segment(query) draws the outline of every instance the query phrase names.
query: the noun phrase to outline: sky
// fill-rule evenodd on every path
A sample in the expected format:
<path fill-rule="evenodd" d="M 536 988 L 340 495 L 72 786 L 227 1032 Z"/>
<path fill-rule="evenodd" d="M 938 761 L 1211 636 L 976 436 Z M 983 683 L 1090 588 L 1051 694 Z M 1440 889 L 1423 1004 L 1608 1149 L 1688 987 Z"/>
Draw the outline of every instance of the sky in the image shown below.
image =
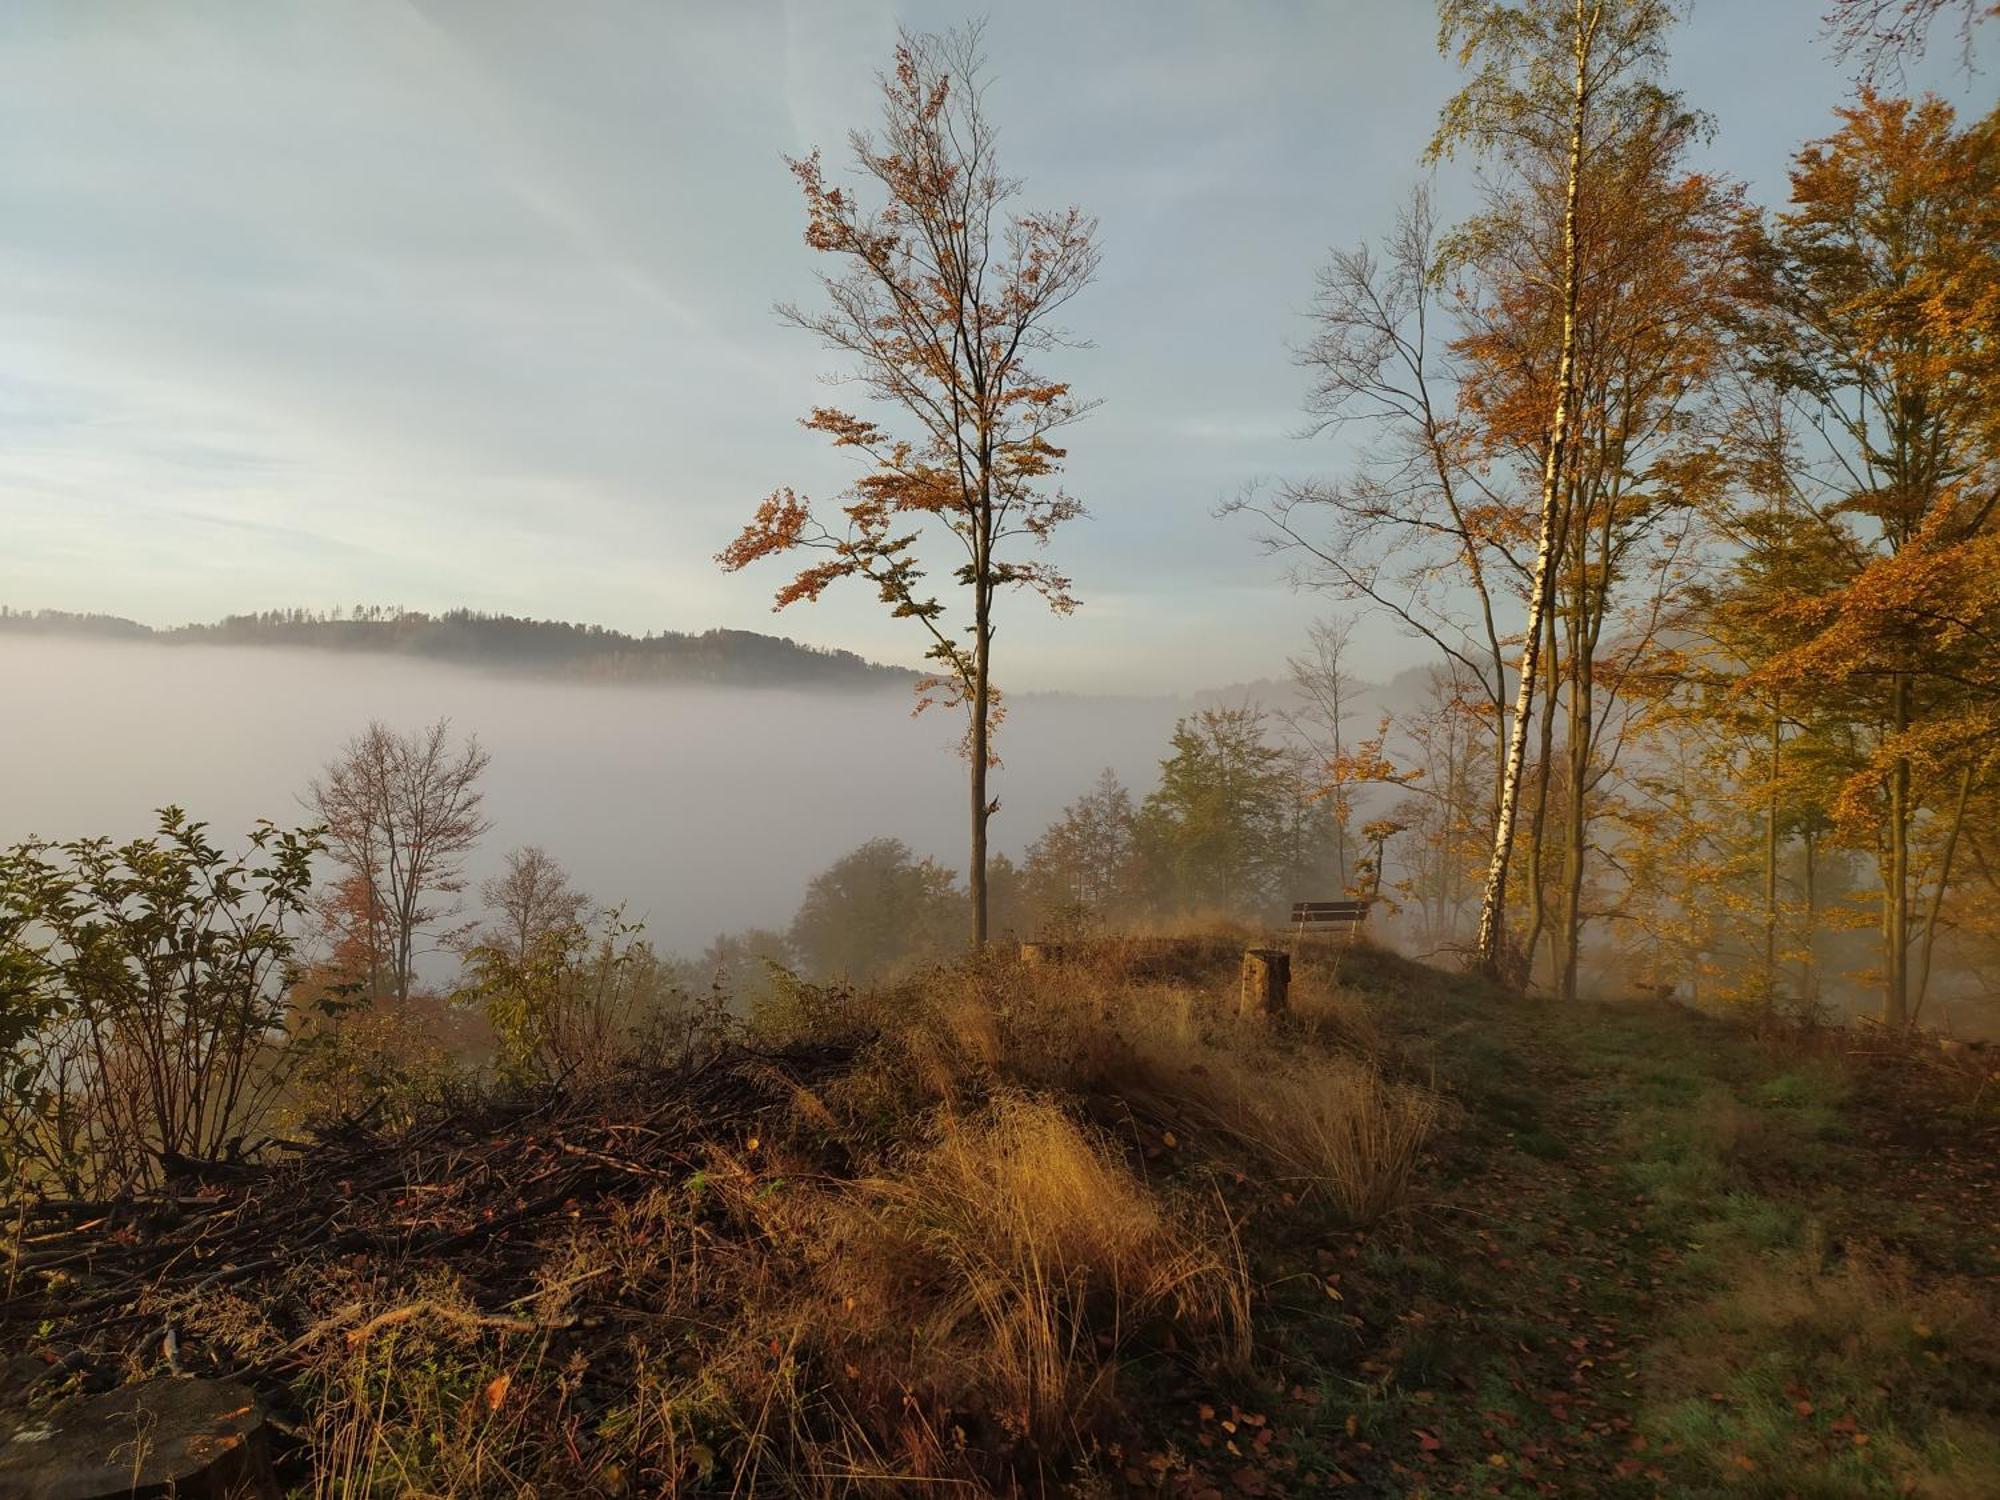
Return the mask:
<path fill-rule="evenodd" d="M 875 80 L 901 23 L 931 29 L 985 14 L 1004 164 L 1026 182 L 1025 206 L 1081 205 L 1100 218 L 1104 266 L 1067 321 L 1093 344 L 1049 364 L 1102 407 L 1071 435 L 1068 486 L 1092 511 L 1056 543 L 1083 607 L 1058 621 L 1023 599 L 1004 615 L 995 654 L 1014 689 L 1179 691 L 1276 674 L 1329 599 L 1288 589 L 1248 523 L 1213 514 L 1245 482 L 1337 470 L 1338 449 L 1297 436 L 1305 379 L 1290 357 L 1326 251 L 1379 235 L 1422 173 L 1417 162 L 1452 83 L 1426 0 L 1015 1 L 1003 6 L 827 0 L 678 4 L 665 0 L 9 1 L 0 16 L 0 515 L 0 604 L 116 613 L 160 625 L 283 606 L 467 607 L 646 629 L 754 628 L 912 663 L 922 644 L 860 589 L 772 616 L 780 565 L 724 576 L 712 558 L 775 486 L 834 498 L 853 466 L 796 424 L 839 366 L 771 310 L 814 291 L 797 193 L 783 161 L 873 122 Z M 1673 81 L 1718 127 L 1704 160 L 1777 203 L 1797 143 L 1825 132 L 1850 82 L 1819 35 L 1824 0 L 1698 0 L 1676 43 Z M 1958 72 L 1948 44 L 1910 79 L 1972 105 L 1991 101 L 1992 79 Z M 1420 658 L 1416 645 L 1367 626 L 1367 673 L 1381 677 Z"/>

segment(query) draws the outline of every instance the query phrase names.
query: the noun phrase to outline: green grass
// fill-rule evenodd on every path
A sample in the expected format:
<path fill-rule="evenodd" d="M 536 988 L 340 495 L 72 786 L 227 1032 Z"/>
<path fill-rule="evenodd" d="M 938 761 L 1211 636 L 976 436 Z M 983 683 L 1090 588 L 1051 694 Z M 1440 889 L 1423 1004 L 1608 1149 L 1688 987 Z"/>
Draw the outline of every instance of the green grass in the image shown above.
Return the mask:
<path fill-rule="evenodd" d="M 1365 1382 L 1322 1367 L 1310 1383 L 1322 1396 L 1301 1440 L 1327 1470 L 1345 1469 L 1376 1493 L 1967 1497 L 2000 1495 L 2000 1301 L 1961 1224 L 1926 1206 L 1915 1168 L 1881 1159 L 1869 1127 L 1867 1085 L 1835 1057 L 1787 1055 L 1734 1026 L 1667 1005 L 1581 1006 L 1569 1011 L 1501 999 L 1459 979 L 1427 989 L 1401 960 L 1379 959 L 1346 977 L 1464 1110 L 1426 1216 L 1371 1235 L 1347 1287 L 1345 1343 L 1299 1350 L 1301 1360 L 1367 1361 Z M 1938 1101 L 1939 1129 L 1952 1128 L 1951 1100 Z"/>

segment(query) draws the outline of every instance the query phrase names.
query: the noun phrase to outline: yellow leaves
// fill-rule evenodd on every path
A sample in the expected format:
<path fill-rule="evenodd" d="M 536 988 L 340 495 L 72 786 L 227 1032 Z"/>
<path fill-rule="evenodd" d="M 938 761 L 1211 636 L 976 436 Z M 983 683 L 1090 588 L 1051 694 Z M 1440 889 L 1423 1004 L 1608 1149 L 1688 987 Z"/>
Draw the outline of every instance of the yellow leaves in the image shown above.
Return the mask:
<path fill-rule="evenodd" d="M 811 518 L 808 504 L 787 487 L 775 491 L 760 504 L 751 521 L 731 544 L 718 554 L 716 560 L 726 571 L 737 571 L 762 558 L 799 545 Z"/>
<path fill-rule="evenodd" d="M 887 442 L 887 435 L 875 424 L 835 408 L 816 407 L 800 422 L 806 429 L 824 433 L 833 439 L 836 446 L 871 448 L 882 446 Z"/>

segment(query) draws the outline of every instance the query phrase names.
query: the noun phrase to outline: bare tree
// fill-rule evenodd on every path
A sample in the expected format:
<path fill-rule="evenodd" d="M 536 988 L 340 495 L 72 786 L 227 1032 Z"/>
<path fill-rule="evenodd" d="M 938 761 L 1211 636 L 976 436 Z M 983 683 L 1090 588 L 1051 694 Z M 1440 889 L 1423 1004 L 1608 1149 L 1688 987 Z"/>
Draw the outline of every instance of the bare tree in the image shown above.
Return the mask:
<path fill-rule="evenodd" d="M 1292 737 L 1313 758 L 1317 782 L 1331 801 L 1336 828 L 1337 879 L 1343 892 L 1348 882 L 1346 849 L 1352 808 L 1348 787 L 1346 721 L 1359 685 L 1347 670 L 1353 620 L 1335 617 L 1314 622 L 1308 633 L 1308 653 L 1286 661 L 1298 703 L 1278 715 Z"/>
<path fill-rule="evenodd" d="M 2000 5 L 1991 0 L 1835 0 L 1825 20 L 1840 61 L 1859 60 L 1863 78 L 1872 79 L 1884 73 L 1897 74 L 1906 58 L 1920 56 L 1926 51 L 1936 22 L 1948 15 L 1953 16 L 1962 69 L 1972 72 L 1976 29 L 1981 21 L 2000 18 Z"/>
<path fill-rule="evenodd" d="M 420 938 L 449 942 L 452 932 L 440 928 L 462 913 L 463 861 L 490 827 L 482 815 L 478 783 L 490 760 L 473 735 L 454 751 L 448 719 L 440 719 L 425 730 L 402 735 L 373 720 L 311 784 L 305 801 L 324 826 L 329 850 L 346 872 L 340 884 L 352 894 L 348 905 L 368 927 L 365 934 L 343 933 L 352 942 L 365 938 L 370 995 L 393 994 L 400 1003 L 409 1001 Z"/>
<path fill-rule="evenodd" d="M 1246 513 L 1265 523 L 1265 548 L 1297 558 L 1291 581 L 1373 608 L 1436 648 L 1452 673 L 1477 686 L 1489 729 L 1504 722 L 1509 668 L 1506 637 L 1496 618 L 1509 597 L 1527 592 L 1528 570 L 1518 555 L 1525 499 L 1509 490 L 1510 474 L 1491 465 L 1472 426 L 1456 411 L 1459 374 L 1453 352 L 1442 336 L 1448 310 L 1438 305 L 1443 275 L 1429 194 L 1418 190 L 1398 217 L 1381 259 L 1365 247 L 1335 252 L 1319 275 L 1311 337 L 1298 352 L 1298 362 L 1313 373 L 1305 436 L 1358 432 L 1367 437 L 1358 466 L 1342 479 L 1286 484 L 1269 496 L 1252 486 L 1222 508 L 1224 514 Z M 1496 819 L 1505 743 L 1494 733 L 1491 785 Z"/>
<path fill-rule="evenodd" d="M 495 919 L 478 941 L 483 945 L 504 950 L 518 962 L 525 962 L 538 942 L 551 934 L 580 926 L 591 908 L 591 897 L 573 886 L 563 865 L 545 850 L 532 844 L 506 853 L 503 873 L 482 883 L 479 894 Z"/>

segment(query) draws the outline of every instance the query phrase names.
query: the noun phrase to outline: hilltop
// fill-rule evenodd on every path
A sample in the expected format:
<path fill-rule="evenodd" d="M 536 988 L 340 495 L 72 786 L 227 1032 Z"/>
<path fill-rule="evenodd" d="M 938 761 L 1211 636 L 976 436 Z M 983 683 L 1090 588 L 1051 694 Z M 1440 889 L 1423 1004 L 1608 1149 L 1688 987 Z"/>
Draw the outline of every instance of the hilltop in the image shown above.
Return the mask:
<path fill-rule="evenodd" d="M 679 1044 L 598 1075 L 438 1099 L 321 1127 L 262 1163 L 189 1163 L 171 1192 L 117 1202 L 31 1204 L 1 1319 L 40 1407 L 172 1370 L 248 1383 L 271 1409 L 278 1479 L 301 1493 L 855 1493 L 926 1484 L 959 1494 L 1673 1496 L 1991 1495 L 2000 1476 L 1996 1114 L 1984 1062 L 1830 1032 L 1766 1033 L 1662 1002 L 1551 1008 L 1360 945 L 1302 956 L 1286 1017 L 1241 1017 L 1232 990 L 1239 935 L 1161 942 L 1107 944 L 1033 967 L 997 956 L 866 993 L 789 981 L 740 1033 L 693 1014 Z"/>
<path fill-rule="evenodd" d="M 696 634 L 665 630 L 636 636 L 598 626 L 457 609 L 437 614 L 394 608 L 360 607 L 351 612 L 293 609 L 229 616 L 217 622 L 157 629 L 119 616 L 46 610 L 23 612 L 0 607 L 0 634 L 49 635 L 179 645 L 221 645 L 389 654 L 491 670 L 614 682 L 860 688 L 910 683 L 919 675 L 907 669 L 874 663 L 856 654 L 749 631 L 713 629 Z"/>

